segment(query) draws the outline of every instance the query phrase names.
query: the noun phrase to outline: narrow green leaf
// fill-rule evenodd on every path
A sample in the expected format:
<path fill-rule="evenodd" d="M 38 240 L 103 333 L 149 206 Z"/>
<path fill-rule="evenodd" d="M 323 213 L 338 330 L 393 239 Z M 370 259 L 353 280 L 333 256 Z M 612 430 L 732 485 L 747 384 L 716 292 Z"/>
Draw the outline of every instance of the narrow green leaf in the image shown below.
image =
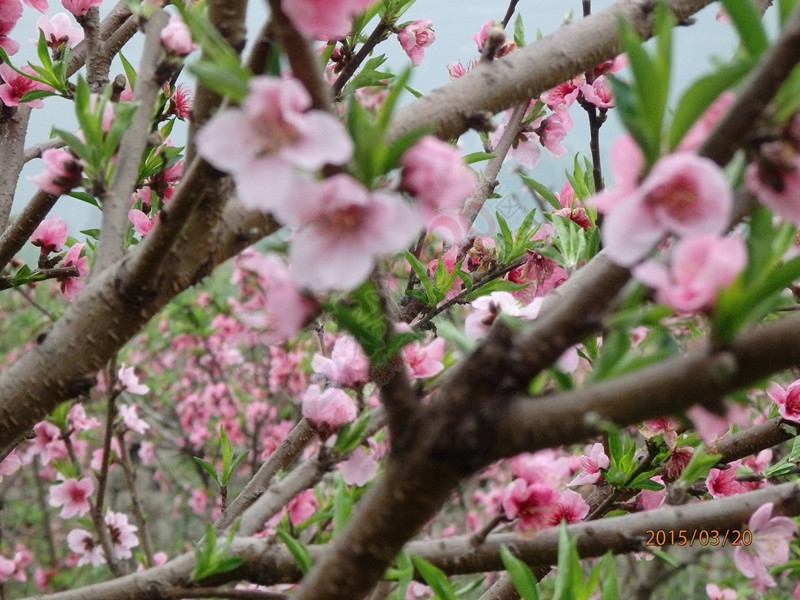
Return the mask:
<path fill-rule="evenodd" d="M 283 543 L 285 544 L 300 568 L 303 574 L 307 574 L 313 565 L 313 562 L 307 549 L 303 543 L 293 537 L 283 529 L 278 529 L 278 535 Z"/>
<path fill-rule="evenodd" d="M 429 306 L 435 305 L 434 285 L 427 273 L 427 268 L 414 255 L 407 251 L 405 251 L 404 256 L 409 263 L 412 269 L 419 279 L 425 290 Z"/>
<path fill-rule="evenodd" d="M 212 478 L 217 484 L 220 484 L 220 480 L 218 475 L 215 469 L 212 464 L 198 457 L 193 457 L 196 463 L 200 465 Z"/>
<path fill-rule="evenodd" d="M 750 55 L 757 58 L 768 48 L 769 44 L 768 38 L 762 22 L 761 14 L 751 0 L 720 0 L 738 33 L 743 46 Z"/>
<path fill-rule="evenodd" d="M 559 530 L 559 541 L 557 575 L 555 585 L 553 600 L 573 600 L 577 592 L 581 586 L 581 571 L 577 552 L 574 541 L 569 534 L 566 524 L 562 521 Z"/>
<path fill-rule="evenodd" d="M 519 174 L 524 184 L 540 196 L 552 206 L 554 210 L 560 210 L 562 207 L 556 195 L 548 188 L 534 179 L 523 174 Z"/>
<path fill-rule="evenodd" d="M 528 565 L 511 553 L 507 546 L 503 545 L 500 548 L 500 555 L 504 565 L 512 581 L 522 600 L 538 600 L 539 598 L 536 579 Z"/>
<path fill-rule="evenodd" d="M 513 35 L 514 43 L 520 48 L 525 46 L 525 37 L 524 24 L 522 19 L 522 15 L 518 13 L 515 18 L 514 23 L 514 30 Z"/>
<path fill-rule="evenodd" d="M 446 575 L 439 569 L 427 561 L 414 554 L 411 558 L 415 567 L 427 584 L 434 592 L 440 600 L 456 600 L 456 595 Z"/>
<path fill-rule="evenodd" d="M 679 101 L 673 117 L 669 133 L 668 143 L 671 151 L 675 149 L 691 127 L 721 93 L 737 83 L 752 67 L 753 61 L 740 61 L 722 67 L 716 71 L 693 82 Z"/>

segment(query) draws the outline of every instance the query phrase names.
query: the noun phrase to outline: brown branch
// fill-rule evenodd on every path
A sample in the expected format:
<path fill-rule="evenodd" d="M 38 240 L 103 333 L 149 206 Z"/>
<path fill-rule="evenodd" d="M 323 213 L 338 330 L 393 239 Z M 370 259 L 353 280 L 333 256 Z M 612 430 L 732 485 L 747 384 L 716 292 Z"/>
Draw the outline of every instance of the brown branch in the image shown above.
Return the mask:
<path fill-rule="evenodd" d="M 25 104 L 17 107 L 7 107 L 0 104 L 0 231 L 4 231 L 8 224 L 20 173 L 24 163 L 24 145 L 31 108 Z M 0 260 L 0 265 L 5 264 Z"/>
<path fill-rule="evenodd" d="M 381 20 L 361 47 L 358 52 L 347 61 L 332 86 L 333 93 L 337 96 L 340 95 L 345 85 L 351 78 L 360 65 L 364 62 L 378 44 L 386 39 L 391 31 L 391 26 L 382 19 Z"/>
<path fill-rule="evenodd" d="M 161 31 L 167 24 L 169 16 L 165 10 L 157 10 L 149 17 L 145 30 L 145 43 L 139 67 L 133 100 L 138 106 L 131 125 L 124 133 L 120 143 L 116 165 L 110 187 L 103 195 L 102 225 L 93 272 L 93 277 L 121 258 L 125 250 L 123 246 L 126 231 L 128 227 L 128 212 L 131 196 L 137 183 L 142 155 L 148 143 L 154 104 L 163 83 L 163 77 L 158 68 L 164 56 L 160 38 Z"/>
<path fill-rule="evenodd" d="M 36 281 L 40 281 L 52 279 L 61 279 L 75 277 L 79 277 L 80 274 L 77 267 L 73 266 L 61 267 L 45 269 L 37 269 L 31 272 L 31 277 L 35 278 Z M 21 284 L 13 282 L 11 276 L 0 276 L 0 291 L 14 287 L 27 284 L 23 283 Z"/>
<path fill-rule="evenodd" d="M 24 245 L 58 200 L 58 196 L 51 195 L 41 190 L 37 190 L 22 212 L 0 236 L 0 269 L 4 268 L 15 255 Z"/>

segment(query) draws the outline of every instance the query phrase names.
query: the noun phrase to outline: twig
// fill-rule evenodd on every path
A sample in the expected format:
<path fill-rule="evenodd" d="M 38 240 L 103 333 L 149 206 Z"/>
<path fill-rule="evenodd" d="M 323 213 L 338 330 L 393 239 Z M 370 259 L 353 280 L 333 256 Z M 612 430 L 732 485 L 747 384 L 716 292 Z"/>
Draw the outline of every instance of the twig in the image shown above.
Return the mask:
<path fill-rule="evenodd" d="M 145 44 L 139 67 L 139 73 L 133 99 L 139 105 L 130 126 L 123 135 L 120 143 L 116 165 L 110 187 L 104 195 L 103 202 L 102 225 L 93 272 L 94 277 L 122 257 L 124 251 L 123 242 L 128 225 L 127 215 L 131 196 L 137 182 L 142 154 L 146 147 L 151 125 L 150 121 L 154 103 L 163 83 L 162 76 L 158 74 L 158 66 L 164 55 L 160 39 L 160 33 L 167 23 L 170 15 L 163 10 L 157 10 L 152 14 L 147 23 L 145 33 Z"/>
<path fill-rule="evenodd" d="M 502 21 L 502 25 L 504 29 L 508 26 L 514 13 L 519 0 L 510 0 L 509 4 L 506 11 L 505 15 Z"/>
<path fill-rule="evenodd" d="M 41 281 L 53 279 L 63 279 L 81 276 L 76 266 L 69 266 L 67 267 L 60 267 L 45 269 L 36 269 L 31 272 L 31 277 L 37 277 L 36 281 Z M 14 283 L 12 276 L 0 276 L 0 291 L 24 285 L 28 283 Z"/>
<path fill-rule="evenodd" d="M 136 475 L 132 465 L 128 446 L 122 433 L 117 433 L 116 437 L 119 449 L 119 462 L 125 474 L 127 486 L 131 495 L 132 510 L 138 529 L 145 555 L 145 567 L 151 567 L 155 565 L 154 556 L 149 528 L 142 507 L 141 499 L 136 487 Z"/>
<path fill-rule="evenodd" d="M 334 95 L 339 96 L 345 85 L 350 79 L 358 68 L 372 52 L 377 45 L 386 39 L 391 31 L 391 26 L 383 20 L 381 20 L 361 47 L 358 52 L 347 61 L 332 86 Z"/>
<path fill-rule="evenodd" d="M 174 588 L 160 592 L 164 597 L 177 599 L 184 598 L 225 598 L 247 600 L 288 600 L 290 596 L 280 593 L 266 591 L 212 587 L 207 587 L 203 588 Z"/>
<path fill-rule="evenodd" d="M 0 269 L 4 268 L 28 240 L 38 226 L 58 200 L 58 196 L 52 195 L 38 189 L 20 214 L 9 227 L 8 226 L 0 237 Z"/>
<path fill-rule="evenodd" d="M 16 107 L 7 107 L 0 104 L 0 232 L 5 230 L 9 220 L 20 173 L 24 163 L 24 154 L 23 150 L 31 109 L 28 105 L 24 104 Z M 0 266 L 5 264 L 0 260 Z"/>

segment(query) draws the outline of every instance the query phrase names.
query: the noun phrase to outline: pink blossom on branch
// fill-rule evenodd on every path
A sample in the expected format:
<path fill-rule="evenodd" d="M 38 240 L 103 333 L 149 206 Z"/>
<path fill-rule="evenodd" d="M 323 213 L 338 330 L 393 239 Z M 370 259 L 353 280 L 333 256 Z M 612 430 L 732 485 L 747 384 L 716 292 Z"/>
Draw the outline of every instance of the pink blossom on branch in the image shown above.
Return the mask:
<path fill-rule="evenodd" d="M 312 421 L 320 432 L 326 437 L 331 434 L 341 426 L 354 420 L 357 415 L 357 409 L 352 399 L 342 390 L 338 388 L 330 388 L 323 390 L 318 385 L 311 385 L 303 395 L 302 402 L 302 415 Z"/>
<path fill-rule="evenodd" d="M 800 171 L 800 152 L 788 148 L 788 145 L 781 142 L 772 142 L 761 146 L 762 157 L 759 162 L 750 163 L 745 172 L 745 182 L 747 189 L 769 208 L 782 218 L 791 223 L 800 226 Z"/>
<path fill-rule="evenodd" d="M 800 379 L 788 385 L 786 389 L 775 383 L 771 383 L 767 389 L 767 394 L 778 406 L 779 413 L 782 418 L 796 423 L 800 423 Z"/>
<path fill-rule="evenodd" d="M 84 283 L 83 279 L 86 275 L 88 271 L 88 258 L 80 255 L 85 244 L 81 243 L 77 243 L 70 247 L 59 267 L 66 267 L 73 266 L 77 268 L 79 276 L 75 277 L 58 278 L 60 284 L 63 297 L 69 302 L 73 301 L 83 287 Z"/>
<path fill-rule="evenodd" d="M 39 224 L 31 236 L 30 240 L 33 245 L 40 248 L 42 254 L 47 254 L 61 251 L 61 246 L 67 241 L 67 226 L 61 217 L 50 217 Z"/>
<path fill-rule="evenodd" d="M 94 492 L 94 486 L 91 478 L 84 478 L 80 480 L 74 478 L 70 478 L 61 483 L 50 488 L 50 494 L 49 505 L 56 507 L 63 507 L 59 516 L 64 519 L 70 518 L 74 516 L 81 516 L 89 512 L 90 508 L 89 496 Z"/>
<path fill-rule="evenodd" d="M 425 19 L 415 21 L 405 26 L 398 34 L 398 39 L 403 49 L 411 60 L 413 66 L 419 66 L 424 58 L 424 49 L 432 44 L 435 40 L 435 35 L 431 27 L 433 23 L 430 20 Z"/>
<path fill-rule="evenodd" d="M 332 382 L 344 387 L 359 387 L 370 381 L 370 364 L 361 347 L 353 336 L 343 335 L 336 340 L 329 358 L 317 353 L 312 359 L 311 366 L 314 371 L 323 375 Z"/>
<path fill-rule="evenodd" d="M 106 562 L 99 542 L 95 541 L 91 533 L 83 529 L 73 529 L 68 535 L 67 540 L 68 546 L 71 551 L 79 555 L 77 566 L 82 566 L 88 564 L 94 566 L 98 566 Z"/>
<path fill-rule="evenodd" d="M 27 76 L 16 71 L 8 65 L 4 63 L 0 63 L 0 76 L 4 82 L 0 86 L 0 101 L 8 107 L 12 107 L 19 106 L 25 94 L 33 91 L 44 90 L 52 91 L 52 88 L 40 82 L 34 80 L 30 76 L 37 76 L 36 72 L 28 65 L 24 65 L 21 70 L 29 75 Z M 44 108 L 44 103 L 42 99 L 35 99 L 24 102 L 29 106 L 33 108 Z"/>
<path fill-rule="evenodd" d="M 15 54 L 19 48 L 19 43 L 7 36 L 14 27 L 24 11 L 20 0 L 6 0 L 0 3 L 0 46 L 9 54 Z"/>
<path fill-rule="evenodd" d="M 743 575 L 769 587 L 775 586 L 776 582 L 767 570 L 767 567 L 776 566 L 788 562 L 790 555 L 789 543 L 797 532 L 797 526 L 790 518 L 782 516 L 771 517 L 774 505 L 770 502 L 763 505 L 753 513 L 748 523 L 748 527 L 752 534 L 752 544 L 738 546 L 734 551 L 734 564 Z"/>
<path fill-rule="evenodd" d="M 79 17 L 87 13 L 92 7 L 99 6 L 102 2 L 102 0 L 61 0 L 63 7 L 75 16 Z"/>
<path fill-rule="evenodd" d="M 139 383 L 139 379 L 135 373 L 135 367 L 126 367 L 123 363 L 120 367 L 117 374 L 118 380 L 122 390 L 132 394 L 141 395 L 145 394 L 149 392 L 149 386 Z"/>
<path fill-rule="evenodd" d="M 47 149 L 41 154 L 46 170 L 28 179 L 29 181 L 48 193 L 57 196 L 68 191 L 82 182 L 82 166 L 79 160 L 70 152 L 57 149 Z"/>
<path fill-rule="evenodd" d="M 351 32 L 353 18 L 364 11 L 376 1 L 374 0 L 338 0 L 334 2 L 327 0 L 283 0 L 282 8 L 299 32 L 308 37 L 320 40 L 330 40 L 344 38 Z"/>
<path fill-rule="evenodd" d="M 179 57 L 184 57 L 197 48 L 197 44 L 193 42 L 190 30 L 179 15 L 171 15 L 168 24 L 161 30 L 160 39 L 162 44 L 168 53 L 175 55 Z"/>
<path fill-rule="evenodd" d="M 747 250 L 744 242 L 739 236 L 720 237 L 710 234 L 682 239 L 674 248 L 668 269 L 663 265 L 653 261 L 648 261 L 634 268 L 633 273 L 635 277 L 650 287 L 655 288 L 658 301 L 667 305 L 679 312 L 689 313 L 712 308 L 715 303 L 720 290 L 732 284 L 737 275 L 747 266 Z"/>
<path fill-rule="evenodd" d="M 297 211 L 291 206 L 296 197 L 292 197 L 292 189 L 302 174 L 317 170 L 326 164 L 344 164 L 352 155 L 352 142 L 341 123 L 331 115 L 319 110 L 308 110 L 311 106 L 311 97 L 297 80 L 284 80 L 274 77 L 254 77 L 250 83 L 250 92 L 240 107 L 221 111 L 198 132 L 196 142 L 199 154 L 215 167 L 231 174 L 236 184 L 239 199 L 246 208 L 273 213 L 283 224 L 295 221 Z"/>
<path fill-rule="evenodd" d="M 378 463 L 361 448 L 356 448 L 348 459 L 338 465 L 344 483 L 348 485 L 364 486 L 374 477 L 378 469 Z"/>
<path fill-rule="evenodd" d="M 369 276 L 379 255 L 404 249 L 417 234 L 420 228 L 419 218 L 412 208 L 399 197 L 380 192 L 370 192 L 349 175 L 338 174 L 315 185 L 306 191 L 307 210 L 305 217 L 306 224 L 296 234 L 291 244 L 290 255 L 295 281 L 305 288 L 316 291 L 325 291 L 333 289 L 347 290 L 354 289 Z"/>
<path fill-rule="evenodd" d="M 601 469 L 608 469 L 610 462 L 609 458 L 605 453 L 602 443 L 594 443 L 588 453 L 583 455 L 580 459 L 581 473 L 572 480 L 568 485 L 572 486 L 590 483 L 597 483 L 602 477 Z"/>
<path fill-rule="evenodd" d="M 72 21 L 67 13 L 60 12 L 50 17 L 43 15 L 36 20 L 36 25 L 44 34 L 48 47 L 54 50 L 63 50 L 64 47 L 72 48 L 84 39 L 84 33 L 82 28 L 73 26 Z M 31 40 L 35 45 L 39 40 Z"/>
<path fill-rule="evenodd" d="M 632 189 L 634 182 L 626 181 L 623 199 L 613 201 L 613 206 L 606 216 L 602 232 L 604 245 L 610 259 L 621 266 L 632 266 L 647 255 L 666 234 L 670 233 L 680 236 L 695 236 L 708 233 L 721 234 L 728 226 L 732 212 L 733 196 L 721 169 L 711 160 L 688 153 L 678 153 L 661 158 L 653 167 L 649 175 L 639 187 Z M 598 209 L 607 208 L 609 199 L 607 195 L 598 203 Z"/>

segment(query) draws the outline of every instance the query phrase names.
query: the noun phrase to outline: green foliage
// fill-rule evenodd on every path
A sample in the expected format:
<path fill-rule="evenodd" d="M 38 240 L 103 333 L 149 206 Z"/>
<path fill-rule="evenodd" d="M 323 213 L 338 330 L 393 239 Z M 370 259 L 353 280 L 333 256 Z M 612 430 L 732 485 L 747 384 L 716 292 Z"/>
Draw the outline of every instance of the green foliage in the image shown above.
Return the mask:
<path fill-rule="evenodd" d="M 334 445 L 334 450 L 341 454 L 345 454 L 355 450 L 362 441 L 365 433 L 370 421 L 370 412 L 365 410 L 354 423 L 348 423 L 339 428 L 336 441 Z"/>
<path fill-rule="evenodd" d="M 514 556 L 506 546 L 502 545 L 500 548 L 500 555 L 506 570 L 522 600 L 539 600 L 539 596 L 538 592 L 536 579 L 529 567 L 521 560 Z"/>
<path fill-rule="evenodd" d="M 426 583 L 435 592 L 435 597 L 439 600 L 456 600 L 457 596 L 455 591 L 444 572 L 419 556 L 413 555 L 411 558 L 415 568 L 420 574 Z"/>
<path fill-rule="evenodd" d="M 192 574 L 192 580 L 198 582 L 213 575 L 231 572 L 240 566 L 244 561 L 241 557 L 226 556 L 231 543 L 235 534 L 235 528 L 232 528 L 225 542 L 219 543 L 216 536 L 213 526 L 209 523 L 206 528 L 204 539 L 194 546 L 195 565 Z"/>
<path fill-rule="evenodd" d="M 352 174 L 366 186 L 372 189 L 379 182 L 379 178 L 399 166 L 402 155 L 422 137 L 428 132 L 426 128 L 404 135 L 391 142 L 387 142 L 387 134 L 392 112 L 410 76 L 410 69 L 394 78 L 387 97 L 379 111 L 375 114 L 362 107 L 358 101 L 351 99 L 348 107 L 347 128 L 354 145 Z"/>
<path fill-rule="evenodd" d="M 721 291 L 714 311 L 712 323 L 712 336 L 717 342 L 724 343 L 730 340 L 744 327 L 760 320 L 778 308 L 793 301 L 782 296 L 784 289 L 792 282 L 800 278 L 800 256 L 784 261 L 783 257 L 792 244 L 796 232 L 794 227 L 787 223 L 774 224 L 771 212 L 763 207 L 759 207 L 750 215 L 747 239 L 749 262 L 744 272 L 740 274 L 730 287 Z"/>
<path fill-rule="evenodd" d="M 203 50 L 203 59 L 190 63 L 188 68 L 205 87 L 238 103 L 244 99 L 248 92 L 251 73 L 246 67 L 242 66 L 238 55 L 207 17 L 207 10 L 204 2 L 199 2 L 190 8 L 182 2 L 173 2 L 189 29 L 193 38 Z"/>
<path fill-rule="evenodd" d="M 220 448 L 222 456 L 222 472 L 218 473 L 211 463 L 198 457 L 193 457 L 194 461 L 221 487 L 226 487 L 236 469 L 248 454 L 247 452 L 242 452 L 235 456 L 233 447 L 227 434 L 224 427 L 220 426 Z"/>
<path fill-rule="evenodd" d="M 301 542 L 295 538 L 282 527 L 280 527 L 277 532 L 280 539 L 287 547 L 303 573 L 304 574 L 308 573 L 313 565 L 313 562 L 306 546 Z"/>
<path fill-rule="evenodd" d="M 576 542 L 569 532 L 566 525 L 563 521 L 559 529 L 559 544 L 557 573 L 553 600 L 586 600 L 591 599 L 599 584 L 601 588 L 601 600 L 610 600 L 617 597 L 618 584 L 614 566 L 613 557 L 609 554 L 598 560 L 586 580 L 584 579 Z"/>
<path fill-rule="evenodd" d="M 606 424 L 610 464 L 604 475 L 604 479 L 617 488 L 626 488 L 644 490 L 661 490 L 663 486 L 649 479 L 657 473 L 658 469 L 647 470 L 639 473 L 634 477 L 634 472 L 639 468 L 639 463 L 636 459 L 637 446 L 628 433 L 610 424 Z"/>
<path fill-rule="evenodd" d="M 701 479 L 705 479 L 713 467 L 718 464 L 721 455 L 715 454 L 709 454 L 705 451 L 704 447 L 700 446 L 695 451 L 689 462 L 682 472 L 679 480 L 683 485 L 688 486 Z"/>
<path fill-rule="evenodd" d="M 377 86 L 385 87 L 387 85 L 386 80 L 392 79 L 395 75 L 390 72 L 377 70 L 386 62 L 386 55 L 379 55 L 368 60 L 344 88 L 344 93 L 347 95 L 354 93 L 358 88 Z"/>
<path fill-rule="evenodd" d="M 514 43 L 521 48 L 525 46 L 525 35 L 524 24 L 522 18 L 522 16 L 519 12 L 516 16 L 514 21 L 513 36 Z"/>
<path fill-rule="evenodd" d="M 751 0 L 720 0 L 738 33 L 743 47 L 752 57 L 757 58 L 768 48 L 769 43 L 765 29 L 764 29 L 760 12 Z"/>
<path fill-rule="evenodd" d="M 532 249 L 537 243 L 531 240 L 540 227 L 540 224 L 535 222 L 535 216 L 536 210 L 534 209 L 525 217 L 516 232 L 512 232 L 508 224 L 501 214 L 497 211 L 496 216 L 500 232 L 496 239 L 498 251 L 498 259 L 501 264 L 509 264 L 522 257 L 527 251 Z"/>
<path fill-rule="evenodd" d="M 559 215 L 548 214 L 544 216 L 550 221 L 555 231 L 555 234 L 552 247 L 541 252 L 550 255 L 568 272 L 571 273 L 598 253 L 600 240 L 598 228 L 593 228 L 586 230 L 573 221 Z M 554 254 L 551 250 L 556 250 L 558 254 Z"/>
<path fill-rule="evenodd" d="M 796 472 L 797 464 L 800 463 L 800 437 L 795 437 L 793 441 L 790 452 L 779 461 L 767 467 L 764 471 L 764 475 L 769 478 L 784 476 Z"/>
<path fill-rule="evenodd" d="M 0 61 L 6 64 L 20 75 L 51 87 L 55 91 L 43 90 L 37 90 L 26 93 L 19 101 L 23 102 L 55 95 L 70 97 L 71 95 L 66 75 L 66 67 L 68 56 L 68 48 L 64 49 L 63 55 L 59 60 L 52 61 L 44 32 L 40 30 L 37 45 L 37 55 L 42 65 L 37 65 L 29 62 L 28 66 L 33 70 L 34 74 L 21 70 L 14 66 L 4 49 L 0 46 Z"/>
<path fill-rule="evenodd" d="M 628 56 L 634 80 L 629 84 L 616 77 L 611 78 L 619 114 L 625 126 L 643 151 L 648 168 L 660 157 L 660 146 L 661 134 L 667 103 L 671 70 L 671 54 L 673 21 L 664 3 L 660 1 L 656 6 L 655 19 L 656 46 L 652 56 L 644 49 L 641 39 L 630 24 L 621 20 L 619 28 L 620 41 L 622 48 Z"/>
<path fill-rule="evenodd" d="M 560 210 L 562 207 L 557 197 L 548 187 L 532 178 L 520 173 L 520 177 L 524 184 L 533 191 L 540 196 L 555 210 Z"/>

